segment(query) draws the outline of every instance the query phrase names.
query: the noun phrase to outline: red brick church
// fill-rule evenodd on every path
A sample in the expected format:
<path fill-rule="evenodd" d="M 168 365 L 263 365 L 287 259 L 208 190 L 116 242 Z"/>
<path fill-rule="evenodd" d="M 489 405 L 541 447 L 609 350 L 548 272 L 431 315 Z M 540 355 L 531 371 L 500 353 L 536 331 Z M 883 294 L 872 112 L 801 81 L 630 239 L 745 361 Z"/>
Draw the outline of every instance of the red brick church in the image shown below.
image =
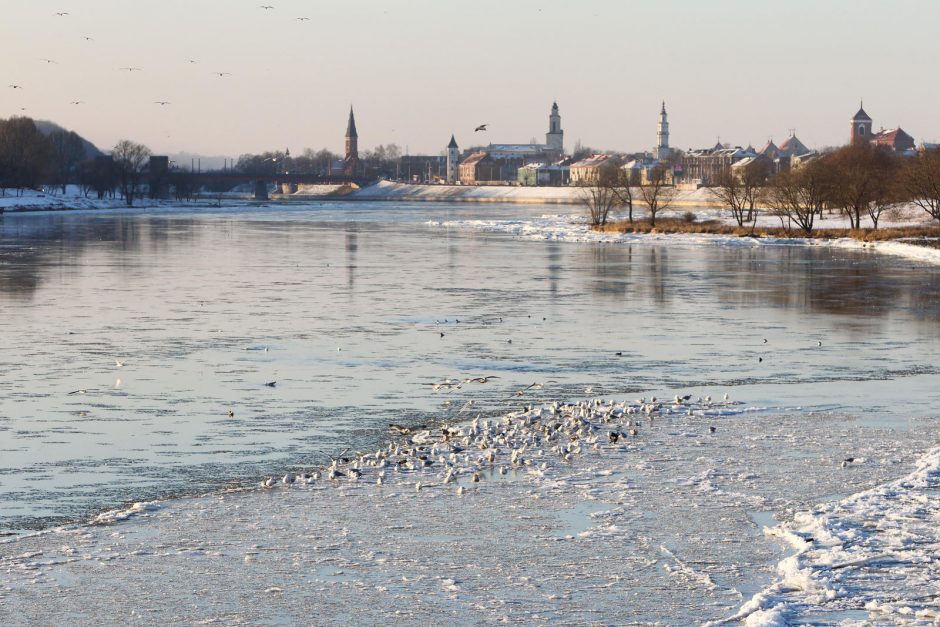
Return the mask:
<path fill-rule="evenodd" d="M 904 153 L 915 149 L 915 143 L 913 138 L 899 127 L 888 130 L 883 129 L 873 133 L 872 126 L 873 121 L 860 104 L 860 108 L 850 121 L 851 127 L 850 144 L 868 143 L 877 146 L 884 146 L 897 153 Z"/>

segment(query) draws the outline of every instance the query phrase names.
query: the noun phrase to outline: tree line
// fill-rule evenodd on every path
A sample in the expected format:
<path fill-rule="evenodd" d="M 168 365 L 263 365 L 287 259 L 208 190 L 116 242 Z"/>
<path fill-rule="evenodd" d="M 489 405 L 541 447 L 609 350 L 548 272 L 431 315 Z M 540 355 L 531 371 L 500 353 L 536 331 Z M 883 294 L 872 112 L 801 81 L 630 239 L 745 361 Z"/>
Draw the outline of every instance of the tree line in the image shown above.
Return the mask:
<path fill-rule="evenodd" d="M 940 149 L 923 150 L 913 157 L 900 156 L 886 148 L 863 143 L 825 152 L 806 162 L 772 175 L 770 162 L 758 160 L 737 168 L 726 168 L 711 192 L 728 207 L 738 226 L 754 228 L 760 208 L 779 219 L 784 230 L 811 234 L 818 220 L 826 213 L 841 215 L 848 219 L 850 229 L 861 229 L 863 221 L 867 218 L 875 230 L 884 214 L 894 208 L 911 205 L 921 208 L 933 219 L 940 221 Z"/>
<path fill-rule="evenodd" d="M 886 148 L 863 143 L 826 151 L 806 161 L 774 173 L 774 163 L 763 157 L 725 168 L 708 191 L 726 207 L 739 227 L 754 229 L 761 211 L 779 219 L 783 230 L 810 235 L 824 214 L 841 215 L 848 219 L 850 228 L 859 230 L 867 219 L 875 230 L 884 214 L 896 208 L 913 205 L 923 210 L 933 219 L 940 221 L 940 149 L 923 149 L 915 156 L 901 156 Z M 629 222 L 634 223 L 634 203 L 645 207 L 651 226 L 655 226 L 657 214 L 673 204 L 676 190 L 669 175 L 672 163 L 659 163 L 648 169 L 642 179 L 637 171 L 623 169 L 623 159 L 610 158 L 591 179 L 581 184 L 580 196 L 592 225 L 603 227 L 614 209 L 626 209 Z"/>

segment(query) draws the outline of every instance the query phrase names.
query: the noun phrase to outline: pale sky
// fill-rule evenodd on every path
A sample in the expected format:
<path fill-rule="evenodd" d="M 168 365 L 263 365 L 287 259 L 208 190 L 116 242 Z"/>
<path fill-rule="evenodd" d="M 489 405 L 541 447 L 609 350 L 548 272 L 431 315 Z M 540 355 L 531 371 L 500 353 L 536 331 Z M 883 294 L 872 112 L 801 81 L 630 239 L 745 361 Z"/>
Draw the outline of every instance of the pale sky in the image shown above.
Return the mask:
<path fill-rule="evenodd" d="M 559 103 L 568 151 L 578 139 L 592 147 L 629 151 L 649 150 L 653 146 L 660 102 L 665 98 L 670 116 L 671 144 L 682 149 L 724 142 L 761 145 L 770 137 L 780 143 L 793 128 L 806 145 L 817 148 L 845 143 L 849 121 L 862 97 L 876 128 L 900 125 L 918 141 L 940 141 L 940 84 L 938 80 L 940 4 L 937 0 L 706 0 L 475 0 L 471 3 L 439 0 L 4 0 L 0 31 L 4 54 L 0 56 L 0 118 L 19 114 L 53 121 L 80 133 L 105 150 L 124 137 L 144 143 L 156 153 L 192 152 L 235 157 L 245 152 L 326 147 L 341 152 L 349 104 L 355 106 L 361 149 L 393 142 L 415 154 L 438 154 L 454 131 L 459 144 L 543 141 L 553 98 Z M 489 122 L 489 132 L 473 134 L 474 126 Z"/>

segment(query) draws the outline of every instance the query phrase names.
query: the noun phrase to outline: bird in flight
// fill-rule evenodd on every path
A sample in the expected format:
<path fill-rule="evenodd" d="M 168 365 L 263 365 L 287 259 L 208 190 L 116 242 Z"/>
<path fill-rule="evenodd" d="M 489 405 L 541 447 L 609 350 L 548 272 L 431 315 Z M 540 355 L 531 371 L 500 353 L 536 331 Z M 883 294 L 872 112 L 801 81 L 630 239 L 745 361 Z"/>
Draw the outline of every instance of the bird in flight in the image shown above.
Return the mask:
<path fill-rule="evenodd" d="M 83 39 L 86 41 L 93 41 L 95 40 L 91 37 L 87 36 L 83 36 Z"/>
<path fill-rule="evenodd" d="M 58 63 L 55 61 L 50 59 L 44 58 L 40 59 L 40 60 L 48 64 L 53 64 Z"/>
<path fill-rule="evenodd" d="M 138 71 L 142 71 L 141 68 L 135 67 L 123 67 L 118 69 L 125 71 L 131 72 Z"/>
<path fill-rule="evenodd" d="M 478 377 L 465 379 L 464 382 L 465 384 L 474 383 L 487 383 L 491 380 L 500 377 L 493 375 L 487 375 L 489 376 Z"/>
<path fill-rule="evenodd" d="M 305 21 L 309 21 L 311 19 L 308 17 L 297 17 L 296 20 L 301 22 Z"/>
<path fill-rule="evenodd" d="M 61 16 L 66 16 L 70 15 L 69 12 L 56 12 L 56 16 L 63 17 Z"/>
<path fill-rule="evenodd" d="M 10 84 L 9 87 L 13 89 L 22 89 L 22 86 L 20 85 L 14 84 Z"/>
<path fill-rule="evenodd" d="M 154 101 L 154 104 L 157 104 L 162 106 L 172 104 L 168 101 Z"/>
<path fill-rule="evenodd" d="M 484 131 L 488 130 L 487 129 L 488 124 L 481 124 L 474 129 L 474 132 Z"/>
<path fill-rule="evenodd" d="M 260 5 L 260 8 L 267 10 L 273 9 L 275 7 L 271 5 Z"/>
<path fill-rule="evenodd" d="M 79 105 L 84 104 L 84 101 L 80 101 L 71 101 L 70 104 L 75 105 Z"/>
<path fill-rule="evenodd" d="M 214 72 L 212 73 L 220 77 L 228 76 L 232 75 L 228 72 Z"/>
<path fill-rule="evenodd" d="M 188 59 L 188 63 L 192 64 L 196 64 L 197 62 L 197 61 L 192 59 Z"/>
<path fill-rule="evenodd" d="M 115 357 L 114 362 L 116 367 L 122 367 L 124 366 L 124 362 L 119 360 L 116 358 Z"/>

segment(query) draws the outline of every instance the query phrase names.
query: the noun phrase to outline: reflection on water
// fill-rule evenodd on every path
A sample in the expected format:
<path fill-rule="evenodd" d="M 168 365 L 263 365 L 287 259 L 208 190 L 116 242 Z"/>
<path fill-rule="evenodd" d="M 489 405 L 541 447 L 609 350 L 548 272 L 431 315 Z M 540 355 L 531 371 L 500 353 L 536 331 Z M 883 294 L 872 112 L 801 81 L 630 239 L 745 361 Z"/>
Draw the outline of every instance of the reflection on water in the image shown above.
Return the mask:
<path fill-rule="evenodd" d="M 387 422 L 414 424 L 465 419 L 474 411 L 502 411 L 509 397 L 524 402 L 580 396 L 587 385 L 606 397 L 698 386 L 736 386 L 754 402 L 866 409 L 874 421 L 892 416 L 896 397 L 915 398 L 911 416 L 940 402 L 933 380 L 940 314 L 937 270 L 867 253 L 797 247 L 749 249 L 657 244 L 589 245 L 515 240 L 507 236 L 447 231 L 425 225 L 427 219 L 538 213 L 540 208 L 364 205 L 341 204 L 277 209 L 5 215 L 0 220 L 0 431 L 0 528 L 39 526 L 120 503 L 252 480 L 264 473 L 323 462 L 329 452 L 374 446 L 385 439 Z M 497 374 L 491 383 L 435 393 L 428 384 L 444 378 Z M 553 382 L 520 398 L 512 393 L 535 382 Z"/>

